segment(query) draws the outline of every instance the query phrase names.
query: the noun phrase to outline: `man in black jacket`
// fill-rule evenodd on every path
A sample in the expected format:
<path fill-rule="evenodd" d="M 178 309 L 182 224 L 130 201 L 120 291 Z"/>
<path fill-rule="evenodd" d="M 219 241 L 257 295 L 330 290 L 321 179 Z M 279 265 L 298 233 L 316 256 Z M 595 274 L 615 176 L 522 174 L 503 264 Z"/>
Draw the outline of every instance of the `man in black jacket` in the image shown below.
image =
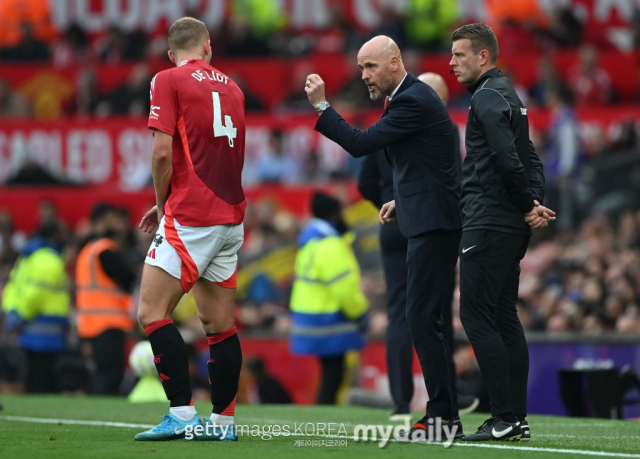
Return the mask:
<path fill-rule="evenodd" d="M 459 207 L 460 175 L 454 153 L 455 140 L 452 122 L 443 104 L 433 89 L 405 71 L 398 46 L 389 37 L 378 36 L 363 45 L 358 54 L 358 64 L 372 100 L 387 96 L 382 118 L 363 132 L 352 127 L 326 102 L 323 80 L 316 74 L 309 75 L 305 87 L 309 100 L 320 116 L 315 129 L 340 145 L 353 157 L 362 157 L 383 148 L 392 167 L 395 200 L 383 205 L 380 215 L 382 224 L 396 219 L 396 203 L 399 229 L 408 240 L 407 267 L 407 317 L 413 342 L 420 361 L 429 397 L 424 418 L 400 439 L 405 440 L 425 438 L 428 424 L 439 418 L 444 426 L 438 434 L 462 433 L 450 375 L 450 349 L 444 333 L 442 311 L 449 306 L 447 292 L 454 275 L 461 228 Z"/>
<path fill-rule="evenodd" d="M 525 255 L 532 228 L 545 227 L 555 214 L 541 205 L 544 197 L 544 178 L 542 165 L 529 138 L 527 112 L 510 83 L 496 67 L 498 52 L 497 39 L 489 27 L 483 24 L 469 24 L 453 32 L 452 58 L 450 63 L 459 82 L 467 85 L 472 95 L 466 130 L 466 156 L 462 171 L 462 194 L 461 199 L 463 230 L 460 248 L 460 314 L 462 323 L 473 348 L 491 400 L 491 417 L 473 434 L 462 438 L 469 441 L 500 440 L 528 440 L 530 436 L 526 415 L 526 397 L 529 361 L 527 344 L 516 310 L 519 283 L 520 261 Z"/>

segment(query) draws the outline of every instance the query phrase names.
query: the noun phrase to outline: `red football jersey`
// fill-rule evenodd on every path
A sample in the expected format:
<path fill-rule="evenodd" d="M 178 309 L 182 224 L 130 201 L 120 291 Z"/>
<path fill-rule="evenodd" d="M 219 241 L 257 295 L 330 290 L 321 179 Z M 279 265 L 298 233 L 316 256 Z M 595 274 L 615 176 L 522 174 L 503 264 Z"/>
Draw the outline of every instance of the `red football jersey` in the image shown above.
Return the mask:
<path fill-rule="evenodd" d="M 151 106 L 148 127 L 159 130 L 173 136 L 173 167 L 170 195 L 165 205 L 165 214 L 176 219 L 180 225 L 200 227 L 243 222 L 246 202 L 241 183 L 241 174 L 244 162 L 245 136 L 245 101 L 242 90 L 229 78 L 202 59 L 185 61 L 180 66 L 159 72 L 151 81 Z"/>

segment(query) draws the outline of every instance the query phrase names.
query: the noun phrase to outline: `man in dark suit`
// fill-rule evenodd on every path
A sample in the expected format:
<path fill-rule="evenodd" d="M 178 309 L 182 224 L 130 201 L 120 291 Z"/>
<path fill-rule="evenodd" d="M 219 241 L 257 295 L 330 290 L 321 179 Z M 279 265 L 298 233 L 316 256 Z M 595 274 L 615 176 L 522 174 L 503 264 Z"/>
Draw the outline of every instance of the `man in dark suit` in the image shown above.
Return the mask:
<path fill-rule="evenodd" d="M 379 217 L 383 224 L 397 219 L 400 231 L 408 240 L 407 267 L 407 317 L 413 342 L 421 364 L 429 398 L 425 417 L 398 439 L 407 441 L 426 438 L 428 424 L 443 425 L 438 435 L 454 433 L 457 438 L 462 434 L 451 379 L 451 351 L 444 332 L 442 311 L 449 306 L 447 292 L 454 275 L 461 230 L 459 203 L 460 187 L 460 172 L 453 152 L 455 143 L 453 125 L 445 107 L 433 89 L 405 71 L 398 46 L 389 37 L 378 36 L 363 45 L 358 54 L 358 64 L 372 100 L 388 96 L 382 119 L 362 132 L 352 127 L 326 102 L 323 80 L 316 74 L 309 75 L 305 89 L 309 100 L 320 116 L 315 129 L 340 145 L 354 157 L 362 157 L 383 148 L 393 168 L 394 200 L 383 205 Z"/>
<path fill-rule="evenodd" d="M 396 221 L 380 226 L 380 245 L 387 292 L 388 314 L 386 356 L 390 391 L 395 407 L 389 419 L 393 421 L 401 421 L 410 416 L 410 401 L 413 395 L 413 374 L 412 370 L 413 346 L 406 316 L 407 278 L 407 239 L 401 234 Z M 357 182 L 358 188 L 363 197 L 371 202 L 379 209 L 387 202 L 393 200 L 393 181 L 392 168 L 386 159 L 384 149 L 364 157 Z M 448 88 L 443 78 L 436 73 L 428 72 L 420 75 L 418 79 L 427 84 L 435 91 L 446 107 L 448 102 Z M 470 394 L 458 398 L 458 407 L 461 413 L 473 411 L 478 406 L 479 400 Z M 443 311 L 444 326 L 450 347 L 453 350 L 453 328 L 451 307 L 445 307 Z M 457 127 L 454 123 L 455 157 L 461 166 L 460 135 Z M 451 306 L 456 282 L 452 281 L 447 294 Z M 456 374 L 453 362 L 451 362 L 452 386 L 456 389 Z"/>

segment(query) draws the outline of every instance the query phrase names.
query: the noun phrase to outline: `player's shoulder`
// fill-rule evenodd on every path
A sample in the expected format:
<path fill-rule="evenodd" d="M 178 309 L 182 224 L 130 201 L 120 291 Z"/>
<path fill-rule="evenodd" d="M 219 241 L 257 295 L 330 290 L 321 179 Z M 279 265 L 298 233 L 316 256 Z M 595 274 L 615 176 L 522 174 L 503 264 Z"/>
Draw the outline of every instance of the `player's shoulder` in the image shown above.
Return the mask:
<path fill-rule="evenodd" d="M 169 83 L 170 79 L 171 72 L 175 70 L 175 68 L 168 68 L 170 69 L 166 69 L 159 72 L 154 75 L 151 81 L 151 88 L 152 92 L 154 90 L 157 83 L 164 84 Z"/>

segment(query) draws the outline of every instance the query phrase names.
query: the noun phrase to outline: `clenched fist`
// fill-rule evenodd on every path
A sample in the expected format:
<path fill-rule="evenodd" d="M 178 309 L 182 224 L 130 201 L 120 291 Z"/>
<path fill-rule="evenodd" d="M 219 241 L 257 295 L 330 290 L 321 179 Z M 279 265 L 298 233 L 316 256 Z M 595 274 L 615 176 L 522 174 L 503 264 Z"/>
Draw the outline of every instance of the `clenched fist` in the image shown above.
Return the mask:
<path fill-rule="evenodd" d="M 307 78 L 305 85 L 305 91 L 307 95 L 309 102 L 313 105 L 314 109 L 319 103 L 326 101 L 325 94 L 325 84 L 318 74 L 310 74 Z"/>

